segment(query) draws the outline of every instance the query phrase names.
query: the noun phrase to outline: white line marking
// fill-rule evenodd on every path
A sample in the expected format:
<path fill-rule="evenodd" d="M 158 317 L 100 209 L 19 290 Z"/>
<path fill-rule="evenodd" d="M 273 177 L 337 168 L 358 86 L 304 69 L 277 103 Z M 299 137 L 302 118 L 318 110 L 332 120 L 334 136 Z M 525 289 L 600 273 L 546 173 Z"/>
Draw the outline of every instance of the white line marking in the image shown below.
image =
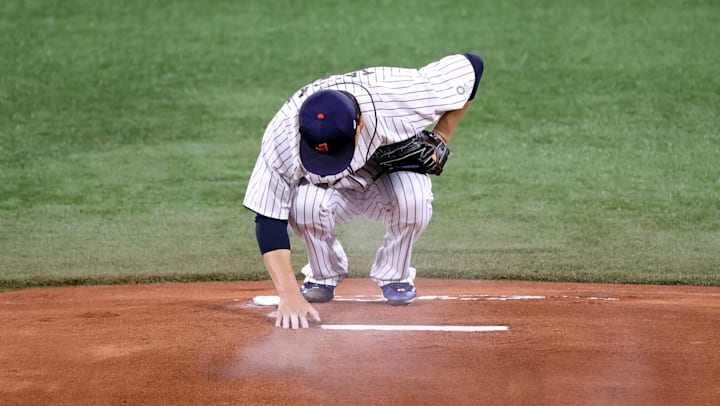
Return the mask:
<path fill-rule="evenodd" d="M 529 296 L 509 295 L 511 296 L 489 297 L 485 299 L 487 300 L 533 300 L 546 299 L 546 296 Z"/>
<path fill-rule="evenodd" d="M 350 324 L 326 324 L 320 326 L 321 329 L 332 330 L 340 330 L 363 331 L 371 330 L 382 331 L 430 331 L 453 332 L 482 332 L 505 331 L 509 330 L 508 326 L 468 326 L 448 325 L 444 326 L 440 325 L 372 325 Z"/>
<path fill-rule="evenodd" d="M 434 295 L 418 296 L 416 300 L 436 300 L 483 301 L 500 301 L 523 300 L 565 299 L 587 300 L 594 301 L 619 301 L 619 298 L 611 297 L 593 297 L 571 296 L 566 295 L 558 296 L 545 296 L 523 295 L 495 295 L 493 296 L 485 294 L 468 294 L 466 295 L 449 296 L 447 295 Z M 336 296 L 334 300 L 337 301 L 363 302 L 384 302 L 383 296 L 371 295 L 355 295 L 353 296 Z"/>
<path fill-rule="evenodd" d="M 381 296 L 368 296 L 358 295 L 356 296 L 335 296 L 334 301 L 342 301 L 363 302 L 385 302 L 384 298 Z"/>

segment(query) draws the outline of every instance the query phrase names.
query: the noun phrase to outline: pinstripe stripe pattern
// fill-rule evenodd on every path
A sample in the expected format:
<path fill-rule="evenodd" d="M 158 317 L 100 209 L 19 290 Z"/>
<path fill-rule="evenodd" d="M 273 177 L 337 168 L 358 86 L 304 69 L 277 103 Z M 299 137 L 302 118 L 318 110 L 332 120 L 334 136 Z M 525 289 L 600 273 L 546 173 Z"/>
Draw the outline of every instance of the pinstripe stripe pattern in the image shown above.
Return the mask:
<path fill-rule="evenodd" d="M 434 123 L 447 111 L 460 109 L 467 102 L 475 80 L 473 67 L 464 55 L 451 55 L 417 69 L 390 67 L 375 67 L 320 79 L 298 90 L 284 105 L 266 127 L 260 153 L 250 179 L 243 203 L 248 209 L 268 217 L 288 220 L 293 230 L 305 243 L 308 249 L 308 261 L 312 272 L 307 279 L 319 283 L 337 285 L 347 274 L 347 258 L 342 246 L 333 233 L 334 225 L 363 216 L 385 224 L 385 238 L 377 253 L 370 277 L 381 286 L 390 282 L 413 281 L 409 269 L 412 246 L 428 224 L 432 213 L 432 199 L 431 182 L 429 176 L 408 172 L 400 172 L 379 175 L 380 169 L 367 160 L 378 147 L 405 140 Z M 361 109 L 365 125 L 361 132 L 353 158 L 348 169 L 338 174 L 324 177 L 305 171 L 299 157 L 298 111 L 306 97 L 321 89 L 345 90 L 355 96 Z"/>

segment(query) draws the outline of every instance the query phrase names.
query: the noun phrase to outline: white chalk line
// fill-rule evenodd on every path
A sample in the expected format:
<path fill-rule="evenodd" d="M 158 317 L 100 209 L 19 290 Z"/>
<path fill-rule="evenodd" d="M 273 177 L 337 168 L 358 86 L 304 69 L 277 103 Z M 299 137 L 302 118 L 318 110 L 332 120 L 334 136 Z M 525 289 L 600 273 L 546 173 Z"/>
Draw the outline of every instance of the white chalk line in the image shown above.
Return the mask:
<path fill-rule="evenodd" d="M 443 301 L 448 301 L 452 300 L 463 301 L 505 301 L 528 300 L 563 299 L 577 300 L 600 301 L 618 301 L 621 299 L 614 297 L 601 297 L 591 296 L 587 297 L 571 295 L 542 296 L 538 295 L 499 295 L 477 294 L 463 294 L 459 295 L 432 295 L 418 296 L 415 300 L 424 301 L 436 300 Z M 256 307 L 277 306 L 279 302 L 279 296 L 255 296 L 251 303 L 232 306 L 235 307 Z M 385 302 L 385 299 L 379 295 L 362 295 L 342 296 L 335 296 L 334 301 L 343 302 Z M 234 300 L 239 302 L 239 299 Z"/>
<path fill-rule="evenodd" d="M 554 296 L 517 295 L 503 295 L 470 294 L 466 295 L 434 295 L 418 296 L 415 300 L 448 300 L 471 301 L 500 301 L 523 300 L 567 299 L 598 301 L 619 301 L 619 298 L 611 297 L 588 297 L 564 295 Z M 383 296 L 367 295 L 355 295 L 353 296 L 337 296 L 333 299 L 336 301 L 371 302 L 385 302 Z"/>
<path fill-rule="evenodd" d="M 325 330 L 338 330 L 361 331 L 402 331 L 447 332 L 486 332 L 509 331 L 509 326 L 472 326 L 450 325 L 377 325 L 355 324 L 324 324 L 319 327 Z"/>

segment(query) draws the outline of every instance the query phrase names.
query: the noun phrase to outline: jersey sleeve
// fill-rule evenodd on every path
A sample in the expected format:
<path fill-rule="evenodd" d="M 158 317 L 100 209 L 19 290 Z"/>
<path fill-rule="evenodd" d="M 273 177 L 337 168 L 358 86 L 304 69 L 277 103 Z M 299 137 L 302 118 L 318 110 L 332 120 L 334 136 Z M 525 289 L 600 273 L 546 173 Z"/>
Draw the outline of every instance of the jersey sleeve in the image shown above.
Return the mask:
<path fill-rule="evenodd" d="M 285 111 L 281 111 L 269 124 L 264 135 L 260 153 L 257 159 L 248 184 L 243 202 L 244 206 L 256 213 L 273 219 L 288 220 L 294 191 L 299 179 L 297 172 L 299 164 L 299 155 L 296 136 L 297 130 L 294 125 L 294 120 L 289 119 Z"/>
<path fill-rule="evenodd" d="M 461 109 L 470 98 L 473 91 L 476 79 L 475 69 L 471 63 L 465 55 L 459 54 L 445 57 L 437 61 L 431 63 L 419 69 L 420 76 L 427 80 L 434 92 L 435 98 L 436 114 L 443 114 L 444 112 Z"/>
<path fill-rule="evenodd" d="M 269 167 L 261 153 L 257 160 L 249 181 L 243 202 L 243 206 L 256 213 L 273 219 L 286 220 L 289 218 L 289 212 L 291 203 L 292 191 L 291 185 L 285 178 Z"/>
<path fill-rule="evenodd" d="M 436 122 L 447 112 L 462 109 L 472 94 L 476 78 L 475 70 L 469 59 L 462 54 L 448 56 L 417 69 L 379 67 L 367 69 L 372 75 L 369 80 L 376 101 L 375 106 L 378 113 L 378 134 L 381 139 L 380 145 L 386 145 L 402 141 L 411 137 Z"/>

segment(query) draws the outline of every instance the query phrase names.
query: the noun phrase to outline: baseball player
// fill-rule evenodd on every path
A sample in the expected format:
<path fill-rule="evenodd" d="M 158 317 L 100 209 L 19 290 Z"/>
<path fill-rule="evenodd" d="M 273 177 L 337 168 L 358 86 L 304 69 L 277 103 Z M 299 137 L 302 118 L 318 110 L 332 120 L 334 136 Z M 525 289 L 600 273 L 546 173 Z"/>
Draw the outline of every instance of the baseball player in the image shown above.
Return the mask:
<path fill-rule="evenodd" d="M 430 175 L 440 175 L 449 155 L 447 143 L 475 96 L 484 68 L 483 60 L 473 52 L 447 56 L 417 69 L 394 67 L 374 67 L 319 79 L 298 90 L 275 115 L 265 130 L 260 153 L 249 181 L 243 205 L 256 214 L 256 236 L 263 260 L 280 298 L 276 326 L 286 328 L 309 327 L 308 318 L 320 322 L 319 312 L 309 303 L 324 303 L 333 300 L 336 286 L 348 276 L 348 257 L 334 232 L 335 225 L 363 216 L 385 224 L 385 234 L 370 271 L 370 277 L 381 289 L 386 302 L 391 305 L 407 305 L 416 298 L 415 269 L 410 266 L 413 246 L 431 220 L 433 198 Z M 288 227 L 306 244 L 308 264 L 302 269 L 305 279 L 300 288 L 292 268 Z"/>

